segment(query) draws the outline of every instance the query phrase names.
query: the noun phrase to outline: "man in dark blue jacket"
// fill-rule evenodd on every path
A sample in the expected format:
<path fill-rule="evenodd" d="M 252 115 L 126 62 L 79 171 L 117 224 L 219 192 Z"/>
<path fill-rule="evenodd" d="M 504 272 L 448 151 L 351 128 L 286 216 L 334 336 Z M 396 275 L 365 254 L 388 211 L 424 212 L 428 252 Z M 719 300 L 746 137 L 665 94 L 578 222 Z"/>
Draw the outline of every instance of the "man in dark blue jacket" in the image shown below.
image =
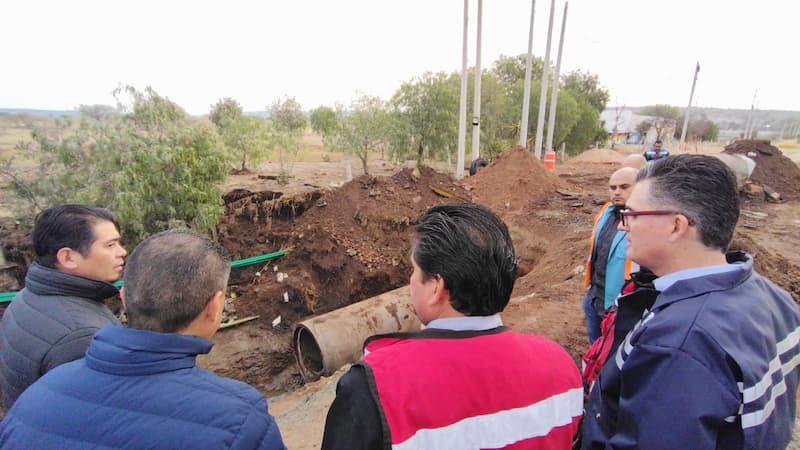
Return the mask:
<path fill-rule="evenodd" d="M 785 448 L 790 441 L 795 414 L 800 354 L 800 315 L 791 295 L 754 271 L 752 258 L 743 252 L 726 253 L 739 215 L 739 198 L 734 174 L 718 159 L 703 155 L 677 155 L 654 162 L 641 170 L 619 227 L 627 232 L 629 258 L 651 269 L 658 277 L 653 284 L 659 295 L 604 365 L 591 390 L 583 427 L 583 448 L 690 448 L 694 449 Z"/>
<path fill-rule="evenodd" d="M 0 424 L 0 448 L 143 448 L 284 449 L 280 433 L 263 396 L 247 384 L 218 376 L 195 365 L 196 355 L 208 353 L 213 345 L 209 341 L 219 328 L 231 263 L 224 249 L 214 242 L 190 231 L 174 230 L 157 234 L 142 242 L 129 257 L 125 269 L 125 286 L 122 292 L 130 328 L 112 325 L 103 328 L 94 337 L 84 359 L 62 365 L 42 377 L 22 394 Z"/>

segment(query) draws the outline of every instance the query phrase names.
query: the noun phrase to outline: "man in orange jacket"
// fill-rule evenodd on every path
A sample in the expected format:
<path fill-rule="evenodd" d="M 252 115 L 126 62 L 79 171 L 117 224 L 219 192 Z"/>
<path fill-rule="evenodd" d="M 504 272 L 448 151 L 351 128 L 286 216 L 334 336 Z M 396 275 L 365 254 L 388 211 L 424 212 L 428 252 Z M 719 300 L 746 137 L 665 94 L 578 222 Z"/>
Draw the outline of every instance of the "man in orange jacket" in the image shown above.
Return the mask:
<path fill-rule="evenodd" d="M 620 212 L 625 208 L 625 204 L 632 190 L 638 170 L 628 167 L 623 167 L 612 174 L 609 183 L 610 202 L 605 204 L 595 218 L 595 226 L 591 237 L 589 255 L 586 263 L 585 284 L 588 288 L 583 300 L 583 307 L 587 322 L 587 333 L 590 344 L 600 336 L 600 324 L 607 309 L 612 306 L 624 283 L 632 271 L 632 262 L 626 258 L 627 244 L 624 231 L 618 231 L 617 226 L 620 221 Z"/>

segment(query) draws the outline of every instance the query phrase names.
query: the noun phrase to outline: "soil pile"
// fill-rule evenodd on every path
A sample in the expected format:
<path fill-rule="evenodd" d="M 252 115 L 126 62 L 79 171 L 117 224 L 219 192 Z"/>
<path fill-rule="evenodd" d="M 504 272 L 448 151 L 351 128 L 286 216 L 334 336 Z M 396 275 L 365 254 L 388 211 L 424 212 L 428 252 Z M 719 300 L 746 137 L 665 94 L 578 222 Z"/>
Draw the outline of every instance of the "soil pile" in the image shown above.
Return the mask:
<path fill-rule="evenodd" d="M 756 162 L 756 166 L 750 177 L 750 181 L 771 188 L 781 194 L 782 198 L 786 200 L 795 200 L 800 199 L 800 169 L 792 160 L 788 158 L 776 147 L 771 145 L 769 140 L 739 140 L 726 146 L 723 152 L 729 154 L 740 154 L 748 156 Z"/>
<path fill-rule="evenodd" d="M 410 272 L 409 251 L 413 228 L 421 213 L 434 205 L 459 200 L 471 200 L 469 193 L 447 176 L 425 167 L 419 169 L 405 168 L 390 177 L 361 176 L 334 190 L 314 190 L 291 198 L 274 191 L 251 192 L 240 189 L 226 195 L 225 215 L 218 228 L 218 238 L 237 260 L 286 248 L 288 254 L 263 266 L 252 266 L 234 270 L 231 276 L 230 290 L 234 298 L 231 305 L 239 318 L 257 315 L 261 318 L 248 328 L 249 336 L 242 336 L 243 343 L 234 358 L 223 361 L 210 361 L 208 365 L 222 374 L 244 380 L 266 391 L 282 391 L 301 382 L 291 354 L 291 330 L 294 325 L 310 315 L 327 312 L 407 284 Z M 265 341 L 261 349 L 245 343 Z"/>
<path fill-rule="evenodd" d="M 504 219 L 504 211 L 518 211 L 528 204 L 554 194 L 557 189 L 561 188 L 562 184 L 556 176 L 545 168 L 541 162 L 537 160 L 533 154 L 522 147 L 516 147 L 501 154 L 487 166 L 467 181 L 474 189 L 473 194 L 476 201 L 489 207 Z"/>
<path fill-rule="evenodd" d="M 731 243 L 730 250 L 741 250 L 746 252 L 752 256 L 755 270 L 789 292 L 793 297 L 796 302 L 800 302 L 800 267 L 791 263 L 779 254 L 771 253 L 745 233 L 737 232 L 734 236 L 733 242 Z"/>

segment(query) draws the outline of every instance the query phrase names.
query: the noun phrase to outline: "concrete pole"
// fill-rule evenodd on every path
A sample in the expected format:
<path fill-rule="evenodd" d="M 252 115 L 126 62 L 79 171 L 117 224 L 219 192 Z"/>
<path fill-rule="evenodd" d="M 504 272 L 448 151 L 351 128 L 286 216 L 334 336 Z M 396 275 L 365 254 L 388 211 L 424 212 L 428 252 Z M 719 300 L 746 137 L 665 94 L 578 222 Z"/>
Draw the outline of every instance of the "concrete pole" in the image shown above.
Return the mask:
<path fill-rule="evenodd" d="M 480 121 L 481 99 L 481 38 L 482 16 L 482 0 L 478 0 L 477 24 L 476 55 L 474 87 L 474 95 L 473 116 L 472 123 L 473 127 L 472 142 L 472 161 L 476 160 L 480 154 L 479 146 L 480 144 Z"/>
<path fill-rule="evenodd" d="M 547 101 L 547 90 L 549 78 L 550 56 L 550 50 L 552 38 L 552 33 L 555 4 L 555 0 L 551 0 L 550 12 L 548 30 L 541 88 L 536 134 L 534 152 L 537 159 L 541 159 L 542 155 L 542 147 L 544 135 L 544 123 L 545 109 Z"/>
<path fill-rule="evenodd" d="M 683 149 L 687 132 L 692 105 L 692 101 L 695 89 L 696 83 L 700 68 L 698 61 L 696 68 L 690 93 L 690 97 L 688 105 L 685 113 L 684 122 L 682 128 L 681 136 L 680 141 L 680 145 L 681 149 Z"/>
<path fill-rule="evenodd" d="M 550 108 L 548 121 L 546 145 L 545 148 L 548 150 L 554 150 L 553 146 L 553 142 L 556 114 L 559 87 L 560 67 L 562 59 L 563 46 L 565 33 L 568 5 L 568 1 L 564 4 L 564 9 L 557 58 L 554 75 L 554 82 L 552 88 Z"/>
<path fill-rule="evenodd" d="M 466 126 L 467 81 L 467 47 L 468 25 L 468 0 L 464 0 L 463 27 L 462 54 L 462 65 L 460 95 L 459 124 L 457 159 L 455 175 L 455 179 L 462 179 L 464 170 L 465 148 Z"/>
<path fill-rule="evenodd" d="M 519 145 L 523 147 L 527 148 L 527 135 L 529 124 L 530 83 L 531 79 L 531 68 L 533 35 L 535 6 L 535 0 L 531 0 L 531 11 L 529 33 L 528 47 L 524 88 L 523 104 L 522 109 L 522 116 L 520 126 L 520 136 Z"/>
<path fill-rule="evenodd" d="M 744 135 L 744 139 L 751 139 L 750 133 L 753 117 L 754 110 L 757 94 L 757 90 L 756 90 L 751 104 L 751 108 L 748 114 L 745 125 Z"/>

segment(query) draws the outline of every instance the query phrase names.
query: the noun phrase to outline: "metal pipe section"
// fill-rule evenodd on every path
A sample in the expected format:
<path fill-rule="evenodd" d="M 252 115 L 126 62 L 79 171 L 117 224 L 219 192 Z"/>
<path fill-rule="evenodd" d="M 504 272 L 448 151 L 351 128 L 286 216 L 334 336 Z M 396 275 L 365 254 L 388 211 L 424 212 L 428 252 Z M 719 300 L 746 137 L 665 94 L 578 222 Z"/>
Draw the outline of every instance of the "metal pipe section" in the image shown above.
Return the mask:
<path fill-rule="evenodd" d="M 304 320 L 297 325 L 293 334 L 293 350 L 301 373 L 307 382 L 330 375 L 343 366 L 356 361 L 362 356 L 364 341 L 370 336 L 377 334 L 418 331 L 422 325 L 414 313 L 409 296 L 409 287 L 405 286 L 333 311 Z"/>

